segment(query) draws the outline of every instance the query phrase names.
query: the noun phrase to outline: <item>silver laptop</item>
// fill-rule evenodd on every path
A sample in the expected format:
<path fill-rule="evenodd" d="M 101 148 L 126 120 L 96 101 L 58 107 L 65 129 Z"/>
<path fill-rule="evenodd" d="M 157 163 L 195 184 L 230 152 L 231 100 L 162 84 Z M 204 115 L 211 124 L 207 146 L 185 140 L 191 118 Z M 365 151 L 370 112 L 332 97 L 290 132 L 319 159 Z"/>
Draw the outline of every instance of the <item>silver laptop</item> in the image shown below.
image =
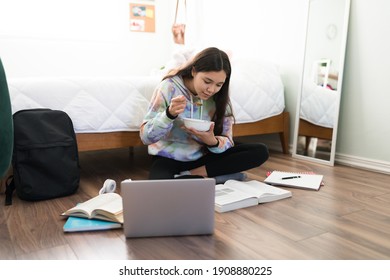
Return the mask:
<path fill-rule="evenodd" d="M 124 233 L 126 237 L 178 236 L 187 235 L 201 235 L 212 234 L 214 230 L 215 181 L 214 179 L 209 178 L 205 179 L 183 179 L 161 180 L 142 180 L 134 181 L 126 180 L 121 182 L 121 194 L 123 199 Z"/>

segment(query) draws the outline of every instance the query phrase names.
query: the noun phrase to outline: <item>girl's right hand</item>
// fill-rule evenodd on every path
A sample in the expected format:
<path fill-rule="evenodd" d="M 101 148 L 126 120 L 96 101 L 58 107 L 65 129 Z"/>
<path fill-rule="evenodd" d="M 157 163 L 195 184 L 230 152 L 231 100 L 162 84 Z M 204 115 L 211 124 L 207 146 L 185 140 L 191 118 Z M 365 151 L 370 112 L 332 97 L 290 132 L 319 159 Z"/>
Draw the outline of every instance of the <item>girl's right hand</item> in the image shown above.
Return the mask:
<path fill-rule="evenodd" d="M 171 102 L 168 109 L 170 114 L 175 117 L 184 112 L 186 105 L 186 99 L 184 95 L 179 95 L 181 96 L 177 96 L 171 99 Z"/>

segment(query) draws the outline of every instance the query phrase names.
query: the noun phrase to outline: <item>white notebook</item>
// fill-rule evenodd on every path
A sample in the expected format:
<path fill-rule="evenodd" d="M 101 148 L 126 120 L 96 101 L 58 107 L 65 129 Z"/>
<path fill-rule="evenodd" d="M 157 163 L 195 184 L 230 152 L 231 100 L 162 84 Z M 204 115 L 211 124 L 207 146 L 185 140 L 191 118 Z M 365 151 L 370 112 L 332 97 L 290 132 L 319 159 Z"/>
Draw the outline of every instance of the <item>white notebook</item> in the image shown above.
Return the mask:
<path fill-rule="evenodd" d="M 296 172 L 273 171 L 263 182 L 273 185 L 278 185 L 288 187 L 307 189 L 315 190 L 319 190 L 323 179 L 323 175 L 315 174 L 309 174 Z"/>

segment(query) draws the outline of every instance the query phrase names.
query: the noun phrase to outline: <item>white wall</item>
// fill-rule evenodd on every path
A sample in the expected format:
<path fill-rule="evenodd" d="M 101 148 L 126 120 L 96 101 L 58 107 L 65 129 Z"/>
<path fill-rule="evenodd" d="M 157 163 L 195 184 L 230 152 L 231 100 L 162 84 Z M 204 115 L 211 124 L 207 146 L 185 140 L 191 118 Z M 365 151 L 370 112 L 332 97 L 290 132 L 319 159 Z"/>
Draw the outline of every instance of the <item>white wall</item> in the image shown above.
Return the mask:
<path fill-rule="evenodd" d="M 176 0 L 155 0 L 156 10 L 156 33 L 135 33 L 128 30 L 128 0 L 0 0 L 0 55 L 9 77 L 74 75 L 101 76 L 146 75 L 166 62 L 172 51 L 172 39 L 170 31 L 174 16 Z M 390 21 L 388 17 L 390 0 L 352 0 L 351 12 L 338 137 L 336 161 L 364 167 L 371 165 L 390 172 L 390 149 L 387 144 L 390 134 L 390 111 L 388 107 L 390 100 L 387 78 L 390 67 L 390 57 L 388 53 L 390 46 Z M 187 42 L 193 45 L 212 45 L 230 49 L 236 56 L 255 56 L 273 61 L 279 65 L 285 88 L 286 109 L 291 113 L 291 143 L 302 69 L 308 0 L 187 0 L 188 11 L 187 28 Z"/>
<path fill-rule="evenodd" d="M 363 0 L 351 0 L 351 6 L 348 41 L 347 45 L 345 67 L 337 145 L 336 150 L 336 162 L 376 170 L 381 172 L 390 173 L 390 149 L 388 144 L 390 137 L 390 92 L 387 79 L 390 67 L 390 56 L 388 52 L 390 48 L 390 21 L 387 16 L 390 9 L 390 1 L 382 0 L 369 1 Z M 239 2 L 222 0 L 203 0 L 204 19 L 203 28 L 204 40 L 230 47 L 235 51 L 269 59 L 279 64 L 285 88 L 286 106 L 291 115 L 291 133 L 294 127 L 297 95 L 299 90 L 302 69 L 304 42 L 304 37 L 308 0 L 243 0 Z M 291 134 L 290 143 L 293 138 Z"/>
<path fill-rule="evenodd" d="M 389 81 L 390 57 L 389 53 L 390 47 L 390 21 L 388 16 L 390 9 L 390 1 L 384 0 L 367 1 L 363 0 L 352 0 L 351 7 L 350 25 L 347 48 L 343 90 L 341 103 L 340 122 L 338 133 L 337 152 L 341 156 L 351 156 L 356 158 L 356 162 L 360 161 L 371 160 L 376 164 L 390 171 L 390 149 L 389 145 L 390 133 L 390 98 Z"/>
<path fill-rule="evenodd" d="M 293 135 L 293 127 L 295 116 L 297 96 L 300 86 L 301 72 L 303 68 L 303 63 L 308 2 L 304 0 L 291 1 L 287 0 L 243 0 L 239 1 L 227 0 L 196 0 L 202 2 L 202 24 L 198 31 L 202 34 L 200 42 L 204 44 L 214 45 L 221 48 L 231 50 L 233 57 L 256 57 L 278 64 L 285 88 L 285 95 L 286 107 L 291 119 L 291 129 L 290 138 L 292 143 Z M 261 137 L 267 140 L 280 140 L 276 134 L 269 137 Z"/>
<path fill-rule="evenodd" d="M 55 76 L 68 75 L 106 76 L 121 75 L 149 74 L 151 67 L 159 67 L 164 64 L 172 50 L 172 43 L 167 44 L 167 40 L 171 35 L 170 30 L 174 15 L 175 0 L 156 1 L 156 33 L 138 33 L 129 31 L 129 1 L 121 0 L 0 0 L 0 54 L 7 71 L 7 77 Z"/>

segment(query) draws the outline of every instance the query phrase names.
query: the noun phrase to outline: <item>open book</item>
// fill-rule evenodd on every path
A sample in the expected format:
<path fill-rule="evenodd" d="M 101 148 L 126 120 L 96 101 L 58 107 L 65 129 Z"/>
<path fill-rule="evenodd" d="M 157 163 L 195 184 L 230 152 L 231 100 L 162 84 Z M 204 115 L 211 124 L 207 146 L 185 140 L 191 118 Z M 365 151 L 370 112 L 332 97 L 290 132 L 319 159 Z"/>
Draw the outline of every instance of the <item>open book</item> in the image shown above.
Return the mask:
<path fill-rule="evenodd" d="M 216 185 L 215 202 L 215 211 L 222 213 L 225 212 L 256 205 L 263 203 L 270 202 L 290 197 L 293 195 L 290 191 L 268 185 L 264 183 L 254 180 L 245 182 L 234 180 L 229 180 L 222 184 Z"/>
<path fill-rule="evenodd" d="M 323 178 L 323 175 L 306 173 L 295 172 L 273 171 L 264 181 L 265 183 L 273 185 L 278 185 L 287 187 L 300 188 L 305 189 L 318 190 L 321 186 Z"/>
<path fill-rule="evenodd" d="M 64 216 L 72 216 L 85 218 L 90 219 L 96 219 L 110 221 L 119 223 L 123 224 L 123 209 L 122 198 L 119 194 L 115 193 L 104 193 L 90 199 L 85 202 L 81 203 L 70 209 L 61 214 Z"/>

